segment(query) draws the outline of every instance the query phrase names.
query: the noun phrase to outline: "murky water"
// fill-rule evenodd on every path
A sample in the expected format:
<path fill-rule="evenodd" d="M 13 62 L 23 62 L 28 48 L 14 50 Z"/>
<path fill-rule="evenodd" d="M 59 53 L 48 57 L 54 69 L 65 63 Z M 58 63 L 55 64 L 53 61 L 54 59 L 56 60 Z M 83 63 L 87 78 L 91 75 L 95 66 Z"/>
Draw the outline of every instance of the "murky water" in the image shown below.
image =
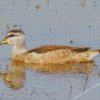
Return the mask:
<path fill-rule="evenodd" d="M 100 7 L 100 0 L 76 0 L 76 2 L 73 0 L 40 0 L 42 1 L 36 0 L 9 0 L 9 2 L 6 0 L 0 0 L 0 15 L 1 13 L 0 20 L 0 39 L 2 39 L 5 32 L 10 28 L 7 26 L 17 25 L 21 26 L 21 28 L 25 31 L 27 40 L 27 48 L 34 48 L 42 45 L 53 44 L 77 46 L 83 46 L 95 48 L 100 48 L 100 38 L 99 27 L 100 13 L 99 15 Z M 99 100 L 100 98 L 100 56 L 96 57 L 94 61 L 90 63 L 76 64 L 59 64 L 61 65 L 56 64 L 42 65 L 26 64 L 19 62 L 15 62 L 11 60 L 11 51 L 12 47 L 6 45 L 4 46 L 0 46 L 0 100 L 90 100 Z"/>

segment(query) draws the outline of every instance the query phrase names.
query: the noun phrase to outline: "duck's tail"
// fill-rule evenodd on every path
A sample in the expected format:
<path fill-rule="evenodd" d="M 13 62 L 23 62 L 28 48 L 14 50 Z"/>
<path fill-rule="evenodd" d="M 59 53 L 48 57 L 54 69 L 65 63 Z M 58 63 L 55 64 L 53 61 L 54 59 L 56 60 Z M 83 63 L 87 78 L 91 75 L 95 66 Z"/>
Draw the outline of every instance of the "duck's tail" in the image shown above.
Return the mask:
<path fill-rule="evenodd" d="M 95 49 L 97 50 L 93 50 L 95 51 L 99 53 L 100 53 L 100 49 Z"/>
<path fill-rule="evenodd" d="M 100 54 L 100 49 L 98 51 Z"/>

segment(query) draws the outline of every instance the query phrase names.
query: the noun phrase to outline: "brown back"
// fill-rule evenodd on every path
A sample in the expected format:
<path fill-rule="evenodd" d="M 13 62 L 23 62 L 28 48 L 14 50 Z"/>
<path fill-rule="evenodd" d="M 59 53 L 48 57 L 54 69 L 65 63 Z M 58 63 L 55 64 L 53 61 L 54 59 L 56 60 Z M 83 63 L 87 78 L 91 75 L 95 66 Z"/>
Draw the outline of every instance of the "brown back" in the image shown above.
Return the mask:
<path fill-rule="evenodd" d="M 68 46 L 64 46 L 50 45 L 45 45 L 47 46 L 42 46 L 35 49 L 32 49 L 27 52 L 29 53 L 34 52 L 41 53 L 45 53 L 51 51 L 60 50 L 64 49 L 69 50 L 76 52 L 81 52 L 89 50 L 91 48 L 86 48 L 74 47 Z"/>

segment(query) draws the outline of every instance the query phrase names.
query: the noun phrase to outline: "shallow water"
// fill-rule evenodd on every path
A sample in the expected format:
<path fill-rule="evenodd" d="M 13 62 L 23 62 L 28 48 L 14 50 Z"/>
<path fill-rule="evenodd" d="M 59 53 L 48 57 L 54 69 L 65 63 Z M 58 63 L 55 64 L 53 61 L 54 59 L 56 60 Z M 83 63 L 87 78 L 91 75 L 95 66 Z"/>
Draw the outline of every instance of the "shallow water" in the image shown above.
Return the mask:
<path fill-rule="evenodd" d="M 27 40 L 27 48 L 34 48 L 42 45 L 53 44 L 77 46 L 82 46 L 96 48 L 100 48 L 100 35 L 99 31 L 100 9 L 100 0 L 94 0 L 83 2 L 82 3 L 77 0 L 76 1 L 72 0 L 40 0 L 42 1 L 34 0 L 9 0 L 9 2 L 6 0 L 0 0 L 0 14 L 3 16 L 0 16 L 0 39 L 4 38 L 5 32 L 10 28 L 7 26 L 17 25 L 21 26 L 21 28 L 25 31 Z M 29 65 L 19 62 L 13 62 L 11 59 L 11 51 L 12 47 L 7 45 L 3 46 L 0 46 L 0 99 L 3 100 L 90 100 L 99 100 L 100 96 L 100 56 L 96 57 L 93 62 L 89 63 L 77 64 L 73 64 L 51 65 L 53 64 L 45 65 L 35 65 L 31 64 Z M 80 1 L 86 1 L 82 0 Z"/>
<path fill-rule="evenodd" d="M 99 89 L 100 76 L 100 72 L 99 65 L 97 67 L 94 62 L 79 64 L 70 64 L 72 63 L 67 64 L 63 64 L 61 65 L 57 64 L 41 65 L 27 64 L 19 62 L 12 61 L 8 59 L 1 59 L 0 68 L 1 72 L 0 73 L 0 83 L 1 87 L 0 92 L 0 96 L 2 99 L 3 100 L 14 100 L 12 99 L 19 100 L 33 100 L 33 98 L 36 100 L 67 100 L 76 100 L 85 98 L 89 98 L 88 95 L 90 95 L 93 93 L 98 93 Z M 97 99 L 98 96 L 99 98 L 99 94 L 95 94 Z"/>

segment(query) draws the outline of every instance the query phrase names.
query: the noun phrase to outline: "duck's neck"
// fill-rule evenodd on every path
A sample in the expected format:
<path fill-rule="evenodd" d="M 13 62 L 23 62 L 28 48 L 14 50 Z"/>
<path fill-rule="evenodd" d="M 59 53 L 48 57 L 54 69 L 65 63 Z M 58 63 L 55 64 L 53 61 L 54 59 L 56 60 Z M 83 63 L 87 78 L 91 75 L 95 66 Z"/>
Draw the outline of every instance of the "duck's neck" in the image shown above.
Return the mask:
<path fill-rule="evenodd" d="M 13 51 L 12 56 L 14 59 L 15 56 L 23 54 L 27 52 L 26 45 L 24 44 L 20 45 L 14 45 L 13 47 Z"/>

